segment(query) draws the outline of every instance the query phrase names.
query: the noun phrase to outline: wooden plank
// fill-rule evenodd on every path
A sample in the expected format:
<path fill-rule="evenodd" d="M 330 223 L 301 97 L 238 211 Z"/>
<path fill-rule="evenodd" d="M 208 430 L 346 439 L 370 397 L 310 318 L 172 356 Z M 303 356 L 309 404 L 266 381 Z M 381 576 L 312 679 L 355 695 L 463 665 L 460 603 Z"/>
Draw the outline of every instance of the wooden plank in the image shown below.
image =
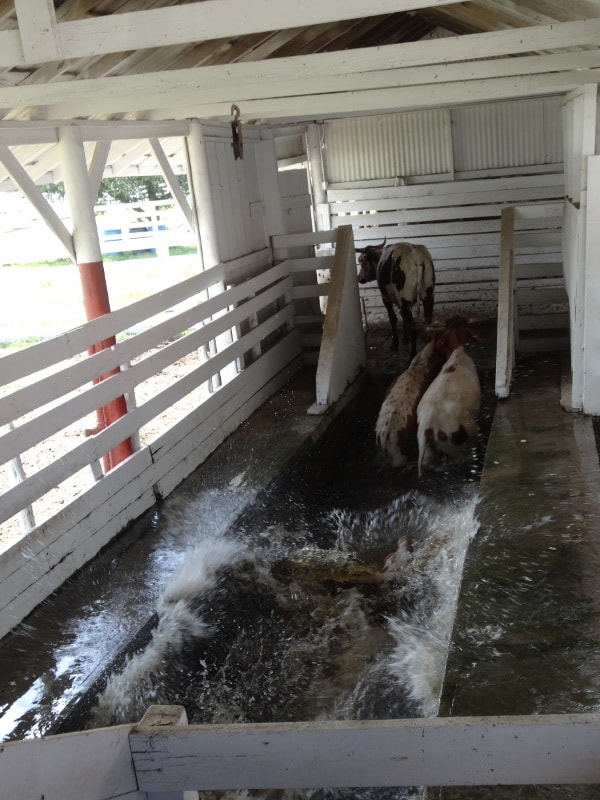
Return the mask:
<path fill-rule="evenodd" d="M 473 217 L 487 217 L 500 216 L 504 204 L 500 202 L 474 203 L 472 207 L 464 204 L 429 208 L 425 206 L 412 210 L 407 209 L 402 201 L 381 199 L 383 200 L 357 200 L 353 202 L 336 202 L 331 204 L 332 219 L 336 220 L 339 224 L 344 224 L 337 217 L 343 217 L 348 222 L 355 224 L 354 214 L 363 216 L 368 220 L 371 215 L 376 220 L 382 220 L 382 213 L 391 209 L 390 213 L 400 213 L 403 223 L 418 222 L 423 220 L 466 219 Z M 549 218 L 555 218 L 562 219 L 562 203 L 550 204 L 541 202 L 519 207 L 519 215 L 515 223 L 518 228 L 526 222 Z M 489 191 L 494 192 L 493 185 L 493 179 L 490 179 L 491 186 Z M 447 202 L 454 202 L 456 198 L 453 198 Z M 351 215 L 351 219 L 347 220 L 347 215 Z M 372 215 L 372 211 L 379 212 Z"/>
<path fill-rule="evenodd" d="M 220 390 L 207 401 L 207 416 L 199 425 L 197 420 L 186 418 L 160 437 L 153 446 L 158 470 L 161 474 L 156 483 L 157 489 L 161 496 L 168 494 L 175 486 L 189 474 L 234 430 L 269 397 L 284 385 L 301 366 L 298 331 L 292 331 L 285 339 L 278 343 L 267 353 L 248 367 L 235 379 L 236 391 L 227 399 Z"/>
<path fill-rule="evenodd" d="M 513 326 L 514 314 L 514 209 L 510 207 L 504 210 L 502 214 L 502 239 L 500 259 L 498 299 L 497 342 L 495 390 L 497 395 L 502 398 L 508 397 L 512 378 L 514 351 Z"/>
<path fill-rule="evenodd" d="M 91 486 L 46 522 L 41 523 L 28 537 L 16 540 L 12 545 L 0 554 L 0 581 L 6 581 L 8 577 L 18 570 L 30 566 L 33 560 L 46 561 L 54 543 L 67 533 L 74 537 L 81 536 L 81 531 L 73 533 L 96 509 L 106 514 L 114 513 L 105 504 L 122 488 L 131 484 L 152 465 L 151 457 L 148 448 L 143 448 Z"/>
<path fill-rule="evenodd" d="M 548 173 L 533 177 L 527 175 L 496 178 L 486 178 L 462 181 L 450 181 L 428 184 L 414 184 L 402 186 L 352 189 L 336 189 L 331 186 L 328 190 L 328 198 L 330 203 L 353 200 L 403 199 L 403 203 L 416 198 L 433 203 L 436 197 L 454 195 L 460 200 L 462 195 L 463 202 L 469 205 L 469 197 L 482 193 L 484 198 L 491 199 L 492 193 L 510 191 L 552 189 L 559 195 L 564 185 L 562 173 Z"/>
<path fill-rule="evenodd" d="M 475 234 L 490 232 L 500 233 L 500 217 L 470 221 L 445 222 L 428 220 L 424 211 L 420 223 L 410 224 L 405 224 L 402 213 L 369 215 L 358 219 L 354 218 L 342 217 L 334 221 L 334 225 L 338 222 L 343 225 L 353 224 L 356 240 L 360 239 L 361 235 L 366 234 L 372 237 L 373 233 L 386 234 L 390 230 L 390 237 L 404 239 L 411 241 L 416 238 L 422 239 L 434 236 L 441 236 Z M 374 232 L 372 226 L 378 226 Z"/>
<path fill-rule="evenodd" d="M 114 311 L 66 333 L 27 348 L 27 359 L 23 359 L 21 351 L 1 358 L 0 362 L 4 383 L 10 383 L 86 350 L 94 344 L 131 327 L 196 295 L 223 281 L 228 282 L 229 276 L 235 274 L 243 265 L 253 261 L 256 254 L 234 260 L 226 264 L 219 264 L 212 268 L 121 309 Z M 268 251 L 264 250 L 263 254 L 268 257 Z"/>
<path fill-rule="evenodd" d="M 0 616 L 0 635 L 4 636 L 19 622 L 27 616 L 38 604 L 55 591 L 70 577 L 83 566 L 131 522 L 154 505 L 155 499 L 152 490 L 148 490 L 127 505 L 118 507 L 118 513 L 99 527 L 92 530 L 92 536 L 84 538 L 90 531 L 88 523 L 79 530 L 80 540 L 75 548 L 68 551 L 62 560 L 53 561 L 46 572 L 41 575 L 35 584 L 26 589 L 21 585 L 22 590 L 7 603 Z M 91 516 L 97 517 L 98 513 Z"/>
<path fill-rule="evenodd" d="M 138 727 L 131 731 L 130 741 L 139 787 L 145 791 L 241 789 L 301 789 L 335 787 L 569 784 L 600 783 L 600 717 L 595 713 L 522 717 L 436 718 L 379 721 L 294 723 L 194 726 L 178 731 L 159 732 Z"/>
<path fill-rule="evenodd" d="M 109 728 L 100 728 L 79 733 L 40 738 L 32 738 L 16 742 L 6 742 L 2 744 L 2 795 L 6 798 L 43 798 L 47 800 L 66 800 L 77 797 L 98 800 L 112 800 L 118 798 L 145 800 L 145 793 L 138 790 L 130 753 L 129 736 L 132 725 L 120 725 Z"/>
<path fill-rule="evenodd" d="M 2 625 L 5 632 L 15 625 L 15 620 L 20 619 L 70 576 L 72 563 L 75 570 L 85 563 L 81 554 L 96 553 L 131 520 L 151 506 L 156 501 L 152 491 L 154 468 L 148 448 L 144 448 L 91 487 L 24 538 L 18 540 L 0 555 L 0 573 L 3 584 L 3 609 L 10 609 L 10 614 L 2 613 Z"/>
<path fill-rule="evenodd" d="M 209 361 L 193 370 L 167 389 L 157 394 L 150 400 L 134 409 L 101 432 L 75 447 L 61 461 L 51 463 L 4 493 L 2 507 L 0 511 L 0 522 L 9 518 L 49 490 L 88 464 L 101 458 L 102 454 L 141 428 L 145 424 L 201 384 L 217 371 L 241 355 L 293 315 L 292 307 L 287 307 L 262 323 Z M 138 369 L 138 377 L 152 375 L 155 370 L 142 362 L 126 372 L 108 379 L 87 392 L 92 392 L 113 381 L 120 385 L 119 394 L 123 389 L 122 384 L 134 370 Z M 11 431 L 0 440 L 5 453 L 21 447 L 23 439 L 10 439 Z M 144 361 L 162 363 L 165 357 L 162 351 Z M 207 327 L 188 337 L 191 341 L 198 333 L 210 338 L 212 332 Z M 34 436 L 36 428 L 25 423 L 15 433 L 30 427 L 29 436 Z M 211 324 L 221 325 L 223 317 Z M 245 306 L 251 310 L 251 300 Z M 229 317 L 240 310 L 235 309 Z"/>
<path fill-rule="evenodd" d="M 197 348 L 210 339 L 290 290 L 291 282 L 287 279 L 285 266 L 280 265 L 239 286 L 236 286 L 199 305 L 185 311 L 141 334 L 119 343 L 113 348 L 106 350 L 39 381 L 0 398 L 0 420 L 12 421 L 39 406 L 39 396 L 50 402 L 123 364 L 127 364 L 142 353 L 200 322 L 206 317 L 233 305 L 237 305 L 251 294 L 256 294 L 252 300 L 195 332 L 176 341 L 129 369 L 126 375 L 116 376 L 103 382 L 103 388 L 96 386 L 83 391 L 80 395 L 19 428 L 19 438 L 25 444 L 27 425 L 38 432 L 38 442 L 50 434 L 50 429 L 44 429 L 44 419 L 52 420 L 52 433 L 60 429 L 60 418 L 66 414 L 67 424 L 77 419 L 127 390 L 126 384 L 136 384 Z M 4 456 L 3 442 L 0 438 L 0 459 Z M 275 284 L 265 292 L 259 293 L 268 284 Z M 92 394 L 92 400 L 84 400 Z"/>

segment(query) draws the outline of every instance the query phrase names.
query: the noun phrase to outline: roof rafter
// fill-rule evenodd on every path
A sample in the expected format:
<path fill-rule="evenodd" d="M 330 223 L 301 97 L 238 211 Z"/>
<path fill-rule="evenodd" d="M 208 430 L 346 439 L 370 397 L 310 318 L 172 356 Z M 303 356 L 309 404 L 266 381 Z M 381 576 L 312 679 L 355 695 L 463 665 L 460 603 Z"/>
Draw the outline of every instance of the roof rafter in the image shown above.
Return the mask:
<path fill-rule="evenodd" d="M 30 19 L 35 19 L 31 11 L 24 13 L 28 6 L 51 6 L 54 15 L 52 0 L 17 0 L 24 11 L 19 16 L 19 25 L 26 26 L 26 38 L 37 38 L 38 48 L 22 50 L 19 31 L 0 31 L 0 66 L 18 66 L 50 60 L 100 56 L 110 53 L 186 44 L 195 42 L 333 22 L 365 16 L 364 0 L 305 0 L 301 3 L 274 4 L 267 0 L 205 0 L 201 2 L 110 15 L 89 19 L 64 21 L 49 27 L 45 22 L 34 22 L 34 31 L 29 31 Z M 460 0 L 370 0 L 368 14 L 373 15 L 409 11 L 455 4 Z M 50 17 L 49 9 L 40 12 L 42 21 Z"/>
<path fill-rule="evenodd" d="M 600 40 L 600 19 L 579 22 L 504 31 L 356 50 L 350 55 L 344 51 L 195 68 L 154 73 L 62 82 L 43 85 L 24 85 L 0 88 L 0 107 L 36 107 L 48 117 L 86 116 L 94 113 L 115 114 L 189 106 L 186 116 L 213 116 L 215 103 L 222 109 L 230 108 L 232 102 L 261 100 L 331 92 L 352 92 L 426 84 L 434 86 L 441 80 L 463 81 L 540 72 L 597 68 L 598 51 L 490 60 L 494 57 L 574 44 L 592 46 Z M 427 66 L 431 69 L 420 73 L 413 68 Z M 229 111 L 219 110 L 218 116 L 227 116 Z M 449 73 L 447 65 L 458 65 Z"/>

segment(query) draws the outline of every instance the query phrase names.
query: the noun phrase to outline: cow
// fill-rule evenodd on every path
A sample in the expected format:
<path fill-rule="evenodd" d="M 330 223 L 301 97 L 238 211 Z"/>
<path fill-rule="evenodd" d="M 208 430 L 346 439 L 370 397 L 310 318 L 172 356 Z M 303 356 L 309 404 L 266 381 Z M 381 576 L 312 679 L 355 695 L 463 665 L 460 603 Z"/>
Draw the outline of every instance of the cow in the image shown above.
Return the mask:
<path fill-rule="evenodd" d="M 375 429 L 377 447 L 391 467 L 399 467 L 418 456 L 417 431 L 417 407 L 425 391 L 441 370 L 449 353 L 466 342 L 477 341 L 478 337 L 472 327 L 474 320 L 459 316 L 455 316 L 444 322 L 440 322 L 433 328 L 428 329 L 431 339 L 413 359 L 407 369 L 393 381 L 386 394 L 377 418 Z"/>
<path fill-rule="evenodd" d="M 456 458 L 464 456 L 478 431 L 477 418 L 481 405 L 481 388 L 476 366 L 462 345 L 453 350 L 437 377 L 432 381 L 419 402 L 417 408 L 418 474 L 423 475 L 423 468 L 433 461 L 441 454 Z"/>
<path fill-rule="evenodd" d="M 397 319 L 394 307 L 398 305 L 403 322 L 403 344 L 411 343 L 410 359 L 414 358 L 416 354 L 417 331 L 412 314 L 412 306 L 422 300 L 425 323 L 430 324 L 432 319 L 434 300 L 435 272 L 430 253 L 425 246 L 403 242 L 385 246 L 385 239 L 382 245 L 355 249 L 359 256 L 359 268 L 358 280 L 361 284 L 376 280 L 387 312 L 392 331 L 391 350 L 397 351 L 399 343 L 397 328 Z"/>

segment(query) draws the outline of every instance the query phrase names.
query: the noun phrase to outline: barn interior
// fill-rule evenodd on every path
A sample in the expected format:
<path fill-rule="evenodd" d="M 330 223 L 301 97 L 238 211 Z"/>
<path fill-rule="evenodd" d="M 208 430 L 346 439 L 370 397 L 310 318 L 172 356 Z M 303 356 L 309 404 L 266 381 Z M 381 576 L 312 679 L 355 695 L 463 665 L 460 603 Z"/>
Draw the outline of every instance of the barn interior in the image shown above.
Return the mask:
<path fill-rule="evenodd" d="M 404 240 L 427 244 L 436 266 L 436 317 L 465 313 L 490 321 L 490 347 L 479 355 L 497 403 L 481 484 L 489 499 L 471 560 L 467 560 L 439 711 L 440 715 L 573 713 L 597 710 L 595 563 L 597 547 L 597 455 L 591 419 L 600 413 L 598 215 L 600 211 L 599 2 L 547 0 L 378 0 L 367 15 L 356 1 L 254 8 L 235 0 L 192 2 L 8 2 L 1 12 L 0 192 L 23 195 L 74 265 L 70 280 L 82 286 L 82 325 L 1 358 L 2 524 L 11 530 L 0 551 L 0 634 L 7 681 L 2 691 L 7 739 L 54 733 L 106 679 L 107 664 L 129 652 L 124 642 L 151 632 L 154 597 L 142 591 L 110 649 L 71 681 L 48 666 L 53 645 L 42 637 L 30 673 L 18 664 L 31 630 L 49 628 L 49 610 L 97 560 L 128 546 L 166 503 L 175 506 L 201 483 L 215 507 L 238 511 L 232 493 L 243 469 L 228 465 L 218 489 L 212 465 L 238 448 L 249 469 L 240 485 L 253 496 L 277 477 L 292 453 L 323 436 L 375 368 L 379 389 L 405 363 L 387 350 L 385 314 L 376 285 L 356 288 L 354 247 Z M 94 203 L 102 177 L 161 174 L 172 192 L 174 209 L 196 245 L 197 269 L 194 276 L 123 308 L 112 308 L 102 266 L 105 249 Z M 512 613 L 530 593 L 553 596 L 552 626 Z M 171 572 L 192 541 L 167 537 L 158 554 Z M 194 355 L 157 394 L 147 394 L 145 381 Z M 39 186 L 62 181 L 66 203 L 60 211 L 47 201 Z M 21 699 L 42 686 L 37 696 L 52 709 L 43 723 Z M 472 616 L 485 605 L 494 624 L 487 628 Z M 52 443 L 41 462 L 29 457 L 46 440 Z M 403 492 L 415 488 L 406 474 L 398 481 Z M 530 561 L 535 546 L 548 558 L 542 563 Z M 505 558 L 512 570 L 498 577 L 498 563 Z M 189 197 L 180 189 L 180 175 L 188 177 Z M 90 421 L 99 406 L 110 411 Z M 560 636 L 571 625 L 570 645 Z"/>

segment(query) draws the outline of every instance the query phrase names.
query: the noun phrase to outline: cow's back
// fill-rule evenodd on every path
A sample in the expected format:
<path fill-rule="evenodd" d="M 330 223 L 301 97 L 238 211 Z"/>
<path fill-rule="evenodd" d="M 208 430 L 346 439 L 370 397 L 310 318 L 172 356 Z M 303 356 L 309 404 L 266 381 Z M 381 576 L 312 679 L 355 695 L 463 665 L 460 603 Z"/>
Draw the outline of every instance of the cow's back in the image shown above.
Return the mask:
<path fill-rule="evenodd" d="M 443 363 L 443 357 L 434 350 L 434 343 L 430 340 L 415 357 L 408 368 L 394 380 L 387 392 L 378 415 L 375 428 L 377 445 L 388 462 L 394 467 L 400 466 L 418 455 L 417 437 L 417 407 L 424 392 L 438 373 Z"/>
<path fill-rule="evenodd" d="M 481 388 L 476 366 L 463 347 L 458 347 L 450 356 L 437 377 L 430 385 L 423 395 L 417 409 L 417 436 L 419 451 L 419 470 L 433 459 L 436 453 L 444 453 L 455 458 L 463 454 L 477 433 L 477 417 L 481 404 Z"/>

